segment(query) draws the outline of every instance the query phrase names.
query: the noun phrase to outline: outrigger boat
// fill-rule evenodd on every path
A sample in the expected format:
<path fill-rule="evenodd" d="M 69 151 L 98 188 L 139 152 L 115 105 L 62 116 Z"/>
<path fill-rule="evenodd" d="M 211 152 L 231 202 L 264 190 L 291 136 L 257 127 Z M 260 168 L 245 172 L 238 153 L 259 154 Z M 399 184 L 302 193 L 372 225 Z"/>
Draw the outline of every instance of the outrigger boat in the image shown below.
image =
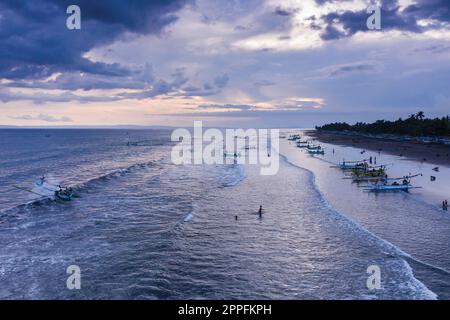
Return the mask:
<path fill-rule="evenodd" d="M 66 187 L 57 186 L 46 181 L 44 176 L 38 181 L 36 182 L 36 186 L 44 189 L 48 191 L 52 192 L 55 200 L 68 201 L 72 200 L 75 195 L 72 188 Z M 20 190 L 28 192 L 37 195 L 41 196 L 43 198 L 52 199 L 51 195 L 46 194 L 27 188 L 15 185 L 13 186 Z M 51 186 L 58 189 L 52 189 L 46 186 L 47 185 Z"/>
<path fill-rule="evenodd" d="M 70 188 L 62 188 L 62 189 L 54 191 L 54 199 L 56 200 L 67 201 L 71 201 L 74 196 L 75 196 L 73 190 Z M 27 188 L 15 185 L 14 186 L 15 188 L 37 195 L 41 196 L 43 198 L 52 199 L 50 195 L 43 194 Z"/>
<path fill-rule="evenodd" d="M 290 135 L 288 139 L 286 140 L 293 141 L 301 139 L 301 136 L 298 134 L 293 134 L 295 135 Z"/>
<path fill-rule="evenodd" d="M 297 141 L 296 145 L 298 146 L 296 147 L 303 148 L 307 148 L 309 146 L 309 142 L 307 141 Z"/>
<path fill-rule="evenodd" d="M 343 179 L 352 179 L 355 181 L 363 181 L 376 180 L 385 179 L 387 178 L 386 171 L 386 166 L 384 165 L 379 165 L 381 166 L 370 167 L 366 167 L 356 168 L 351 170 L 351 177 L 346 177 Z"/>
<path fill-rule="evenodd" d="M 308 152 L 310 155 L 314 155 L 319 154 L 324 155 L 325 153 L 326 152 L 322 149 L 323 150 L 308 150 Z"/>
<path fill-rule="evenodd" d="M 72 189 L 70 188 L 64 188 L 54 192 L 54 194 L 55 198 L 64 201 L 71 201 L 74 196 L 74 193 Z"/>
<path fill-rule="evenodd" d="M 418 188 L 422 188 L 420 187 L 413 187 L 411 184 L 411 178 L 421 175 L 420 176 L 423 174 L 418 174 L 411 176 L 407 176 L 400 178 L 395 178 L 387 179 L 373 183 L 373 182 L 369 181 L 368 184 L 367 188 L 365 190 L 374 192 L 389 191 L 408 191 L 409 189 Z M 390 180 L 394 180 L 393 184 L 388 184 L 389 179 Z M 397 182 L 401 180 L 401 183 Z"/>
<path fill-rule="evenodd" d="M 340 169 L 345 171 L 348 170 L 367 170 L 369 166 L 365 159 L 361 161 L 344 161 L 341 163 L 339 163 L 339 167 Z"/>
<path fill-rule="evenodd" d="M 240 157 L 241 155 L 241 153 L 237 152 L 224 152 L 224 157 Z"/>
<path fill-rule="evenodd" d="M 322 148 L 321 146 L 315 145 L 308 145 L 307 148 L 309 150 L 321 150 Z"/>

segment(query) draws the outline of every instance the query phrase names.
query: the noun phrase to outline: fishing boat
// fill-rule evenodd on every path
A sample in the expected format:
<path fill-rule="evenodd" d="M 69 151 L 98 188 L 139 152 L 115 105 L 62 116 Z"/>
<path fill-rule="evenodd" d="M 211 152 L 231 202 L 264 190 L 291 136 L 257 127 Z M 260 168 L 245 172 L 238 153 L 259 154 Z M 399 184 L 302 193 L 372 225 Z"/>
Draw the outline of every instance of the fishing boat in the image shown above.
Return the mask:
<path fill-rule="evenodd" d="M 63 201 L 71 201 L 74 195 L 74 194 L 71 188 L 65 188 L 54 192 L 55 198 L 60 200 Z"/>
<path fill-rule="evenodd" d="M 235 153 L 237 152 L 232 153 L 234 152 L 224 152 L 224 157 L 239 157 L 242 155 L 239 152 Z"/>
<path fill-rule="evenodd" d="M 352 169 L 351 170 L 351 175 L 353 180 L 359 181 L 370 180 L 374 180 L 382 178 L 386 178 L 386 166 L 384 165 L 379 165 L 381 166 L 369 167 L 363 166 Z"/>
<path fill-rule="evenodd" d="M 374 192 L 391 191 L 407 191 L 414 188 L 421 188 L 412 186 L 411 182 L 411 178 L 418 176 L 423 174 L 419 174 L 411 176 L 407 176 L 400 178 L 396 178 L 386 179 L 374 182 L 368 181 L 368 184 L 366 190 Z M 387 182 L 393 180 L 395 181 L 392 183 Z"/>
<path fill-rule="evenodd" d="M 307 148 L 309 150 L 318 150 L 322 149 L 321 146 L 315 145 L 308 145 Z"/>
<path fill-rule="evenodd" d="M 376 192 L 385 191 L 408 191 L 412 186 L 410 182 L 405 180 L 404 182 L 400 184 L 396 182 L 395 182 L 391 184 L 386 184 L 388 183 L 384 181 L 381 183 L 373 183 L 369 181 L 368 183 L 367 190 Z"/>
<path fill-rule="evenodd" d="M 64 201 L 64 202 L 72 200 L 75 195 L 71 187 L 65 187 L 57 186 L 46 181 L 45 177 L 42 177 L 34 184 L 39 188 L 37 189 L 34 188 L 32 189 L 27 188 L 16 185 L 13 186 L 17 189 L 31 193 L 42 197 L 42 199 L 47 199 Z M 45 192 L 50 190 L 51 194 Z"/>
<path fill-rule="evenodd" d="M 308 147 L 309 143 L 310 142 L 304 141 L 297 141 L 296 144 L 296 146 L 300 148 L 304 148 Z"/>
<path fill-rule="evenodd" d="M 300 148 L 306 148 L 310 145 L 309 142 L 305 141 L 298 141 L 296 144 L 297 147 Z"/>
<path fill-rule="evenodd" d="M 312 155 L 319 155 L 317 154 L 324 155 L 325 153 L 325 152 L 322 148 L 322 150 L 308 150 L 308 153 Z"/>
<path fill-rule="evenodd" d="M 340 169 L 345 171 L 348 170 L 367 170 L 368 166 L 369 166 L 365 159 L 361 161 L 344 161 L 341 163 L 339 163 L 339 167 Z"/>
<path fill-rule="evenodd" d="M 286 139 L 290 141 L 294 141 L 302 138 L 301 137 L 299 134 L 293 134 L 295 135 L 290 135 L 288 139 Z"/>

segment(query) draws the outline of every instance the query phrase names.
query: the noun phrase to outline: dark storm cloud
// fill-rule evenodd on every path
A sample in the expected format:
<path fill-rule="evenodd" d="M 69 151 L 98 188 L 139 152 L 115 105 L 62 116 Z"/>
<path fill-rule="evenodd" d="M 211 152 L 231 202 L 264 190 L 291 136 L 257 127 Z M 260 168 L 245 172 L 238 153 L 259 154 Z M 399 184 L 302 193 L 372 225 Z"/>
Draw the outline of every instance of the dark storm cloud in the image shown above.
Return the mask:
<path fill-rule="evenodd" d="M 446 0 L 417 0 L 416 3 L 409 6 L 404 10 L 405 14 L 418 18 L 425 19 L 433 19 L 444 22 L 450 22 L 450 1 Z"/>
<path fill-rule="evenodd" d="M 166 26 L 177 19 L 173 13 L 182 6 L 185 0 L 150 1 L 131 0 L 127 1 L 116 0 L 102 1 L 78 0 L 74 3 L 80 6 L 82 23 L 81 30 L 67 30 L 66 25 L 66 8 L 74 1 L 60 0 L 38 0 L 30 1 L 4 0 L 0 3 L 0 77 L 11 79 L 38 79 L 47 77 L 55 72 L 76 71 L 108 76 L 129 76 L 133 71 L 118 64 L 109 64 L 98 62 L 92 62 L 82 56 L 94 47 L 110 43 L 126 33 L 142 34 L 159 33 Z"/>
<path fill-rule="evenodd" d="M 434 27 L 432 26 L 426 28 L 417 24 L 418 20 L 425 19 L 433 19 L 441 23 L 448 23 L 450 16 L 450 1 L 446 0 L 418 0 L 416 4 L 410 5 L 401 12 L 397 1 L 391 0 L 386 0 L 382 2 L 381 11 L 381 26 L 382 30 L 398 30 L 419 33 Z M 340 13 L 330 13 L 321 17 L 326 26 L 322 35 L 322 40 L 332 40 L 350 36 L 359 31 L 364 32 L 369 31 L 366 25 L 366 21 L 369 16 L 365 9 L 360 11 L 347 11 Z M 344 32 L 337 30 L 335 26 L 338 24 L 342 25 Z M 320 1 L 316 0 L 317 3 L 322 4 L 329 1 L 324 0 Z"/>
<path fill-rule="evenodd" d="M 30 80 L 24 81 L 18 80 L 7 83 L 3 86 L 14 88 L 28 88 L 52 90 L 56 89 L 65 90 L 75 90 L 79 89 L 87 91 L 95 89 L 144 89 L 146 83 L 141 79 L 129 77 L 106 77 L 102 75 L 94 74 L 83 74 L 79 72 L 67 72 L 57 76 L 54 80 L 43 81 L 37 80 Z"/>

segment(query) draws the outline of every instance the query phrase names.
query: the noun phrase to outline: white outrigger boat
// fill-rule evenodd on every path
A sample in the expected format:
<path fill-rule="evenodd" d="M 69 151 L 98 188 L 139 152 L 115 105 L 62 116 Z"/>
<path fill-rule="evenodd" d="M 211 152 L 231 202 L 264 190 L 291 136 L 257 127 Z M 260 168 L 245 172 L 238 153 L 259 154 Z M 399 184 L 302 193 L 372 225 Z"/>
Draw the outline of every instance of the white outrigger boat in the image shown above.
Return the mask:
<path fill-rule="evenodd" d="M 417 174 L 412 176 L 407 176 L 400 178 L 393 178 L 381 180 L 374 183 L 375 182 L 368 181 L 368 184 L 365 190 L 374 192 L 387 191 L 408 191 L 409 189 L 418 188 L 422 188 L 420 187 L 415 187 L 411 185 L 411 178 L 421 175 L 420 176 L 423 174 Z M 395 181 L 391 185 L 387 182 L 391 180 Z M 401 184 L 397 181 L 399 181 L 402 180 Z"/>
<path fill-rule="evenodd" d="M 311 155 L 324 155 L 325 153 L 326 152 L 322 149 L 318 150 L 308 150 L 308 153 Z"/>
<path fill-rule="evenodd" d="M 297 141 L 296 144 L 297 147 L 300 148 L 307 148 L 309 146 L 309 142 L 307 141 Z"/>
<path fill-rule="evenodd" d="M 35 184 L 36 186 L 45 190 L 52 193 L 48 194 L 43 191 L 37 190 L 32 189 L 16 185 L 13 186 L 14 188 L 34 194 L 39 196 L 43 199 L 57 200 L 66 202 L 67 201 L 71 201 L 75 195 L 73 189 L 69 187 L 63 187 L 59 185 L 58 186 L 50 183 L 42 176 Z"/>
<path fill-rule="evenodd" d="M 293 134 L 295 135 L 290 135 L 287 140 L 291 141 L 295 141 L 301 139 L 301 136 L 298 134 Z"/>

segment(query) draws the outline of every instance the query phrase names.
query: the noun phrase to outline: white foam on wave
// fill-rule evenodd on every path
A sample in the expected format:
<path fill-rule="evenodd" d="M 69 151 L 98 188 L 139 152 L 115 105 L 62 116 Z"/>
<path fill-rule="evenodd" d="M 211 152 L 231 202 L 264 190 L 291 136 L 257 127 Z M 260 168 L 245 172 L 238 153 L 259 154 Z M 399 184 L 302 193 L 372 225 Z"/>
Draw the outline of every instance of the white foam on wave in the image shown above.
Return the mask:
<path fill-rule="evenodd" d="M 189 213 L 183 220 L 183 222 L 188 222 L 195 216 L 191 213 Z"/>
<path fill-rule="evenodd" d="M 316 176 L 314 172 L 306 168 L 300 166 L 290 161 L 287 155 L 279 154 L 282 159 L 287 163 L 299 169 L 308 172 L 310 183 L 313 187 L 314 191 L 317 192 L 322 203 L 327 209 L 341 219 L 340 222 L 345 224 L 351 229 L 355 231 L 364 233 L 368 236 L 367 240 L 373 240 L 384 249 L 400 258 L 403 263 L 405 268 L 403 271 L 407 274 L 412 281 L 408 284 L 413 291 L 419 290 L 421 294 L 420 296 L 430 300 L 437 299 L 437 295 L 416 278 L 411 267 L 405 259 L 408 258 L 422 264 L 422 262 L 415 259 L 398 247 L 386 240 L 376 235 L 352 219 L 333 208 L 319 188 L 316 182 Z"/>
<path fill-rule="evenodd" d="M 236 165 L 231 169 L 233 170 L 227 170 L 227 173 L 220 178 L 223 182 L 223 186 L 226 187 L 231 187 L 236 185 L 240 182 L 244 180 L 246 177 L 244 169 L 242 165 L 238 164 Z"/>

